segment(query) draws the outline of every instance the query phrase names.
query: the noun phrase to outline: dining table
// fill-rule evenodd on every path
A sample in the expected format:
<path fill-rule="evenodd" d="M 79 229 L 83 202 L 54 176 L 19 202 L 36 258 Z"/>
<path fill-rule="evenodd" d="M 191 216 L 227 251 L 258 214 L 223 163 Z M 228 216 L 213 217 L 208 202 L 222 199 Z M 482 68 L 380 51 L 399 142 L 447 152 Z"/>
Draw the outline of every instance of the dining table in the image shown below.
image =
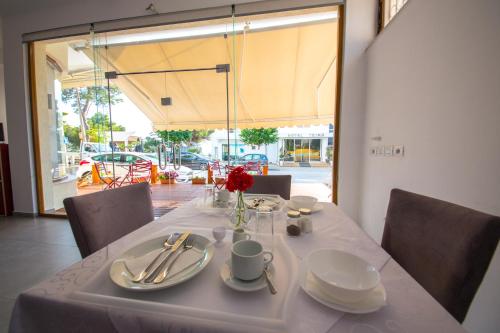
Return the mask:
<path fill-rule="evenodd" d="M 313 226 L 313 232 L 295 237 L 286 234 L 286 207 L 274 214 L 274 235 L 290 255 L 288 261 L 276 262 L 273 280 L 279 292 L 274 296 L 266 289 L 245 293 L 228 288 L 219 276 L 220 268 L 230 256 L 231 238 L 230 230 L 220 245 L 214 246 L 214 257 L 201 272 L 189 280 L 166 289 L 146 292 L 129 291 L 119 287 L 111 281 L 109 273 L 112 262 L 128 249 L 149 239 L 187 230 L 213 240 L 212 228 L 229 225 L 226 209 L 204 207 L 197 198 L 132 232 L 20 294 L 17 299 L 11 317 L 9 332 L 18 332 L 308 332 L 320 333 L 331 332 L 465 332 L 464 328 L 379 245 L 334 203 L 320 202 L 322 209 L 310 215 Z M 378 270 L 387 294 L 386 304 L 375 312 L 363 314 L 346 313 L 320 304 L 301 289 L 297 280 L 300 263 L 312 251 L 325 248 L 341 250 L 359 256 Z"/>

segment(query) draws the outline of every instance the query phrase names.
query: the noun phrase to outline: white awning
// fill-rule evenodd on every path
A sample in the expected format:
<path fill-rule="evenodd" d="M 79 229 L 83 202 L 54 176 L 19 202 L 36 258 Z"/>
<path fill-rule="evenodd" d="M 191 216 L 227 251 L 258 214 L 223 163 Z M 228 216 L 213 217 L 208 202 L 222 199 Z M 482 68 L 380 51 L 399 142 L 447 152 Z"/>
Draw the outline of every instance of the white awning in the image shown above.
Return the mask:
<path fill-rule="evenodd" d="M 111 45 L 94 53 L 89 48 L 86 52 L 89 57 L 98 56 L 95 60 L 104 71 L 116 71 L 120 73 L 176 69 L 210 68 L 220 64 L 230 64 L 229 87 L 230 127 L 234 127 L 236 116 L 238 128 L 271 127 L 328 124 L 334 122 L 336 81 L 337 30 L 338 24 L 335 19 L 295 26 L 252 31 L 252 25 L 237 35 L 234 50 L 232 35 L 193 37 L 189 39 L 118 45 Z M 213 71 L 190 72 L 120 76 L 112 80 L 152 122 L 155 129 L 210 129 L 226 127 L 226 74 Z M 68 77 L 62 82 L 65 87 L 96 84 L 91 71 Z M 161 106 L 161 97 L 172 97 L 172 105 Z M 233 102 L 236 95 L 237 102 L 236 111 Z M 236 73 L 237 81 L 232 80 Z"/>

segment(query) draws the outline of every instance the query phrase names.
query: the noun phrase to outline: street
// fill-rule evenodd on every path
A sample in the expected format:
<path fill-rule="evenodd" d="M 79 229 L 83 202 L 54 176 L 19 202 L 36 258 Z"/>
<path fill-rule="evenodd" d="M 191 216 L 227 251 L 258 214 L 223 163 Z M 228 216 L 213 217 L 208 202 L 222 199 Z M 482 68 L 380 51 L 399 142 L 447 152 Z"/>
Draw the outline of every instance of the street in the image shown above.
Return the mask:
<path fill-rule="evenodd" d="M 269 165 L 269 174 L 273 175 L 286 174 L 292 174 L 292 183 L 322 183 L 328 186 L 331 186 L 332 176 L 332 167 L 281 167 L 273 165 Z"/>

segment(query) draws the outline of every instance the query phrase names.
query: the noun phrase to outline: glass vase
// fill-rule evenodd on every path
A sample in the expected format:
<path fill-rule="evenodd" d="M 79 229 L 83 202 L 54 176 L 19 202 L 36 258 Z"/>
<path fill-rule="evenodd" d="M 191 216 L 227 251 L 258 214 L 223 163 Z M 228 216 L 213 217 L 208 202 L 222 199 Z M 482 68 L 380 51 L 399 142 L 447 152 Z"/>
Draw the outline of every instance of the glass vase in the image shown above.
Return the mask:
<path fill-rule="evenodd" d="M 232 226 L 234 230 L 244 230 L 248 222 L 248 214 L 243 198 L 243 192 L 239 191 L 236 191 L 236 202 L 234 207 L 231 213 L 230 219 Z"/>

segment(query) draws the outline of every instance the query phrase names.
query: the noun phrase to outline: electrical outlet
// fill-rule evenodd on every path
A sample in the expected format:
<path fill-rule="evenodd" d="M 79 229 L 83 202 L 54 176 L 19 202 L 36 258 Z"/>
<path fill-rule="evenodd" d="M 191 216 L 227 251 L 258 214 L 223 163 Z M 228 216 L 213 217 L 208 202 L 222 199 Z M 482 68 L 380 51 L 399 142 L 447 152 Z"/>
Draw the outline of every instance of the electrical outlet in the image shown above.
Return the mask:
<path fill-rule="evenodd" d="M 404 146 L 402 145 L 395 145 L 393 149 L 393 155 L 397 157 L 403 157 L 404 155 Z"/>

